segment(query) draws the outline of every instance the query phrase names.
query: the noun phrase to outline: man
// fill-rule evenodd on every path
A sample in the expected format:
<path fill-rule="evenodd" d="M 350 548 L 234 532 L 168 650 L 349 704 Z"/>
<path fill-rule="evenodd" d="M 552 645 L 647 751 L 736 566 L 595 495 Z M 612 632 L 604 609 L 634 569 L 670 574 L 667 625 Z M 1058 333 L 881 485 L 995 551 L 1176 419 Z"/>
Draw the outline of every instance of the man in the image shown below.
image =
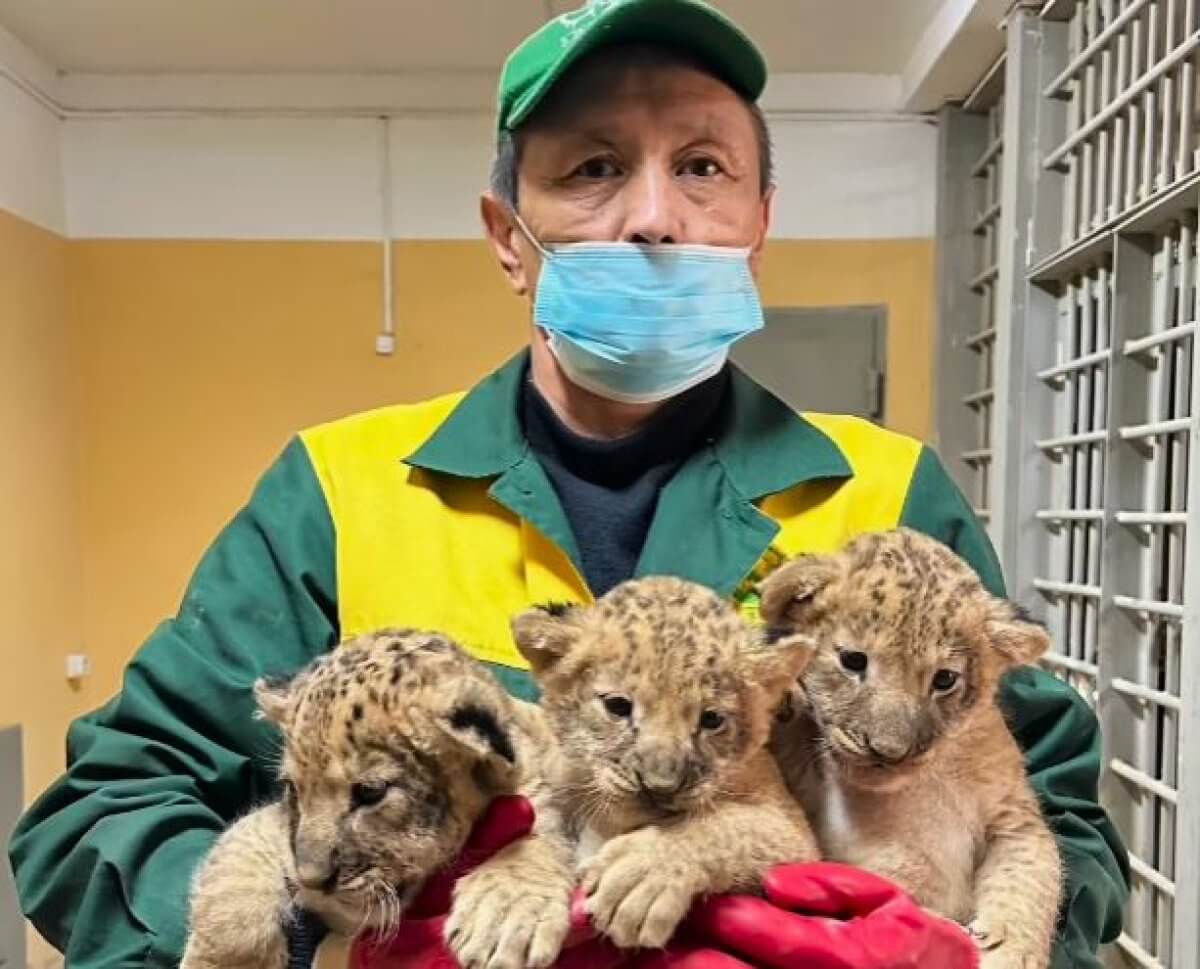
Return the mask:
<path fill-rule="evenodd" d="M 528 39 L 509 59 L 500 82 L 498 154 L 492 191 L 481 202 L 486 232 L 514 292 L 534 303 L 530 348 L 464 395 L 373 412 L 306 431 L 291 443 L 201 562 L 176 618 L 159 627 L 130 663 L 120 695 L 70 729 L 67 773 L 30 810 L 13 837 L 12 854 L 26 913 L 75 967 L 170 966 L 182 950 L 188 877 L 223 825 L 254 801 L 272 795 L 272 734 L 252 718 L 251 684 L 257 676 L 289 673 L 344 638 L 389 624 L 441 629 L 469 646 L 515 694 L 533 696 L 532 683 L 508 635 L 509 617 L 535 602 L 591 600 L 628 576 L 668 572 L 706 583 L 755 616 L 754 582 L 785 555 L 837 548 L 858 532 L 904 524 L 929 532 L 966 556 L 996 591 L 1002 582 L 986 537 L 936 457 L 920 444 L 847 417 L 801 417 L 724 362 L 731 342 L 762 324 L 752 278 L 767 235 L 773 198 L 768 132 L 755 101 L 765 84 L 765 66 L 751 42 L 723 16 L 695 0 L 608 0 L 565 14 Z M 1009 678 L 1003 698 L 1062 851 L 1068 884 L 1054 966 L 1097 966 L 1096 945 L 1115 936 L 1126 890 L 1123 848 L 1095 796 L 1100 754 L 1096 721 L 1074 691 L 1031 669 Z"/>

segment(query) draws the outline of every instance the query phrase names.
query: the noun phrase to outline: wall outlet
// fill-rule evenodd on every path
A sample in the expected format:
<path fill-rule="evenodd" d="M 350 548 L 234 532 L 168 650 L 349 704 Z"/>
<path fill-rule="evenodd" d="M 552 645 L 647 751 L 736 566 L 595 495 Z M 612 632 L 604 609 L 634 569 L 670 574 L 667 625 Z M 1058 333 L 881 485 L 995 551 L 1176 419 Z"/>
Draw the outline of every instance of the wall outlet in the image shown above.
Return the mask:
<path fill-rule="evenodd" d="M 90 657 L 86 654 L 69 654 L 66 658 L 66 675 L 69 680 L 77 680 L 85 677 L 89 675 L 91 671 Z"/>

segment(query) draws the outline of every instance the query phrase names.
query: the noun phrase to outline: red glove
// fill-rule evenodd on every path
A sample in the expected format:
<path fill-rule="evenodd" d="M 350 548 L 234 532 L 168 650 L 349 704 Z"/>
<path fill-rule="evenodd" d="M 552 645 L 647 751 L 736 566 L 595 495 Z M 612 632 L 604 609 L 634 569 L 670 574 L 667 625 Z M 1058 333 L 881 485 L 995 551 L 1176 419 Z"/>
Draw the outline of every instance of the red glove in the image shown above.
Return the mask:
<path fill-rule="evenodd" d="M 354 941 L 350 958 L 350 969 L 458 969 L 458 964 L 444 941 L 443 934 L 455 883 L 498 851 L 532 831 L 535 811 L 527 798 L 513 795 L 496 798 L 477 824 L 459 857 L 448 867 L 432 876 L 406 912 L 396 935 L 385 942 L 366 936 Z M 557 966 L 561 969 L 614 969 L 626 956 L 605 939 L 595 938 L 580 896 L 572 904 L 572 928 Z"/>
<path fill-rule="evenodd" d="M 530 833 L 534 822 L 533 806 L 525 797 L 503 796 L 493 800 L 485 814 L 476 825 L 458 858 L 448 867 L 432 876 L 406 912 L 396 935 L 384 943 L 369 936 L 359 937 L 353 944 L 350 961 L 351 969 L 454 969 L 458 966 L 443 941 L 443 928 L 450 905 L 454 883 L 505 846 Z"/>
<path fill-rule="evenodd" d="M 746 962 L 763 969 L 976 969 L 980 963 L 977 946 L 963 928 L 920 907 L 894 884 L 860 869 L 832 863 L 783 865 L 772 870 L 763 882 L 768 900 L 747 896 L 719 896 L 700 903 L 692 913 L 680 941 L 661 953 L 645 953 L 631 964 L 640 969 L 746 969 Z"/>

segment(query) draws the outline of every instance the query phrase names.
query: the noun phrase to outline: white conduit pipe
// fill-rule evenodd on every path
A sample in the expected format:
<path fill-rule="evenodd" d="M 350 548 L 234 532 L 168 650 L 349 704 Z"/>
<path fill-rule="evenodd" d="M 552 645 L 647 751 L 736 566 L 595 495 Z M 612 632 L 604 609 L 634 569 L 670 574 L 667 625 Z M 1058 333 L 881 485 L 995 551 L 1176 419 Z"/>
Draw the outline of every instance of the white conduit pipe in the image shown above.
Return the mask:
<path fill-rule="evenodd" d="M 393 297 L 392 192 L 392 171 L 390 141 L 390 119 L 383 115 L 380 119 L 381 144 L 380 151 L 380 193 L 382 274 L 383 284 L 382 331 L 376 336 L 375 345 L 376 353 L 382 356 L 391 356 L 395 350 L 395 327 Z"/>

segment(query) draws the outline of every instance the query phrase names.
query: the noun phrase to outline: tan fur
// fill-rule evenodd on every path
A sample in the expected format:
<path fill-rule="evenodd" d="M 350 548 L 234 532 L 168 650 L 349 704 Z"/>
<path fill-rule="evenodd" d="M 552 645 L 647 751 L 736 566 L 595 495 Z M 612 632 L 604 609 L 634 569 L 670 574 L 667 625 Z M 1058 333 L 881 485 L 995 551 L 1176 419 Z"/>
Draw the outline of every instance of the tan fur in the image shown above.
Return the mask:
<path fill-rule="evenodd" d="M 984 969 L 1043 969 L 1048 965 L 1062 882 L 1057 847 L 1026 777 L 1022 755 L 994 701 L 998 680 L 1013 665 L 1034 661 L 1048 646 L 1047 634 L 1004 601 L 990 595 L 969 566 L 939 542 L 905 529 L 858 538 L 840 556 L 804 556 L 780 567 L 762 584 L 762 614 L 771 626 L 814 636 L 818 653 L 801 678 L 794 715 L 777 724 L 771 746 L 792 790 L 810 812 L 824 855 L 874 871 L 893 880 L 931 910 L 969 925 L 982 947 Z M 938 671 L 953 671 L 958 681 L 945 690 L 934 686 Z"/>
<path fill-rule="evenodd" d="M 815 859 L 815 839 L 766 750 L 771 713 L 812 652 L 800 636 L 769 645 L 740 620 L 731 606 L 703 587 L 677 579 L 649 578 L 622 583 L 593 606 L 533 610 L 514 621 L 515 637 L 543 691 L 541 705 L 558 744 L 557 756 L 542 759 L 552 793 L 538 814 L 551 817 L 536 856 L 513 857 L 500 878 L 489 880 L 489 890 L 504 900 L 496 905 L 484 893 L 472 894 L 475 944 L 457 953 L 468 969 L 545 965 L 540 961 L 514 961 L 504 942 L 515 930 L 504 892 L 518 892 L 521 885 L 558 883 L 560 899 L 571 890 L 573 851 L 594 924 L 621 947 L 665 945 L 697 895 L 757 888 L 764 870 L 775 863 Z M 486 866 L 474 877 L 491 879 Z M 451 920 L 461 929 L 465 915 Z"/>
<path fill-rule="evenodd" d="M 442 636 L 408 630 L 385 630 L 347 643 L 286 682 L 258 682 L 255 692 L 263 715 L 281 727 L 284 743 L 281 773 L 285 788 L 283 798 L 240 819 L 219 839 L 193 881 L 189 938 L 181 969 L 279 969 L 286 964 L 285 923 L 298 907 L 314 911 L 336 932 L 351 936 L 365 929 L 385 935 L 394 929 L 426 877 L 458 854 L 472 826 L 494 796 L 517 790 L 528 754 L 528 717 L 481 666 Z"/>

